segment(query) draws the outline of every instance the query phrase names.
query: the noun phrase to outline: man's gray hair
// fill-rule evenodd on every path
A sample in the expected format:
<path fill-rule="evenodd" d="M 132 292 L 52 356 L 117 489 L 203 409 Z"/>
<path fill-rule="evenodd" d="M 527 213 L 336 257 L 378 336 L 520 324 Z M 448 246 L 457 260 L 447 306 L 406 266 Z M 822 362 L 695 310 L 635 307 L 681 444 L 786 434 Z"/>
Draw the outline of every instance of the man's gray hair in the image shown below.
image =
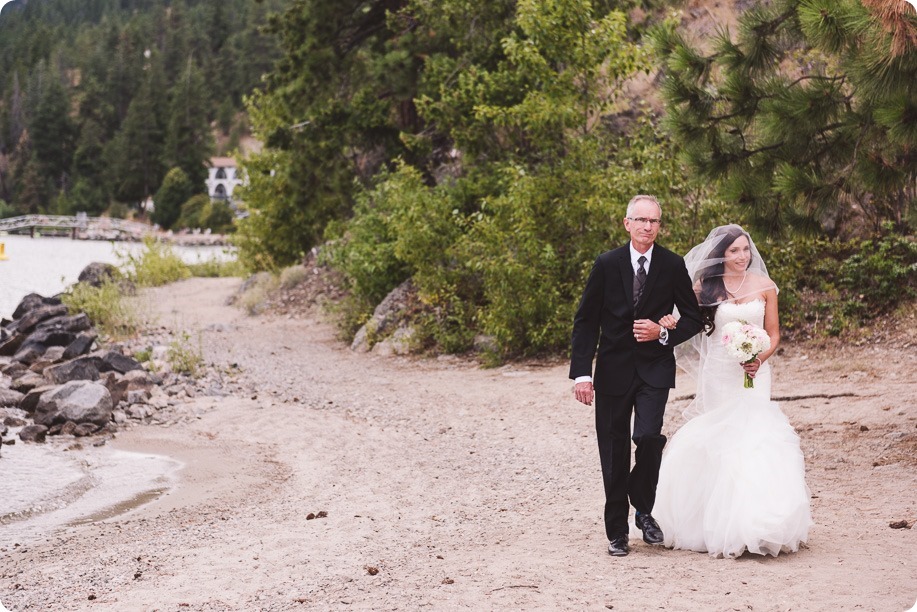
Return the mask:
<path fill-rule="evenodd" d="M 655 196 L 640 194 L 642 195 L 637 195 L 632 198 L 627 205 L 626 214 L 627 217 L 631 217 L 635 205 L 638 201 L 645 200 L 655 203 L 659 210 L 660 218 L 662 213 L 661 205 Z"/>

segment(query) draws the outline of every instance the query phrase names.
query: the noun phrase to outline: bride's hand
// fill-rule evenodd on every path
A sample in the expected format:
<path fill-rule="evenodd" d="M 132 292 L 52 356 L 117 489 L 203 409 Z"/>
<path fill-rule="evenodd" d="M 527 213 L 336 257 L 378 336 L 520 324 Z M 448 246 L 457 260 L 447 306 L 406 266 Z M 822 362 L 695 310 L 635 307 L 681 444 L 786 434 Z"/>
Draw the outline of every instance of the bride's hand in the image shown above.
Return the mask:
<path fill-rule="evenodd" d="M 756 358 L 751 361 L 743 363 L 742 366 L 745 372 L 752 378 L 754 378 L 759 370 L 763 362 L 758 358 Z"/>
<path fill-rule="evenodd" d="M 677 322 L 673 315 L 667 314 L 659 320 L 659 325 L 665 328 L 671 330 L 676 328 Z"/>

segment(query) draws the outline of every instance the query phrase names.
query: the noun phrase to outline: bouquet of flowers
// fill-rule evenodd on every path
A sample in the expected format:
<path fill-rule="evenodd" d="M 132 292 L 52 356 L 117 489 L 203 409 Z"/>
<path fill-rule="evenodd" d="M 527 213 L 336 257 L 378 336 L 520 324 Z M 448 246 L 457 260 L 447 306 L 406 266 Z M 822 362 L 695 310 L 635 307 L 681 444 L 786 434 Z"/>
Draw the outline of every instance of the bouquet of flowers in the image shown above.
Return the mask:
<path fill-rule="evenodd" d="M 735 357 L 742 363 L 749 363 L 756 359 L 760 353 L 769 349 L 771 344 L 769 336 L 764 329 L 740 320 L 729 322 L 723 326 L 721 341 L 728 354 Z M 754 388 L 753 380 L 746 371 L 744 379 L 744 388 Z"/>

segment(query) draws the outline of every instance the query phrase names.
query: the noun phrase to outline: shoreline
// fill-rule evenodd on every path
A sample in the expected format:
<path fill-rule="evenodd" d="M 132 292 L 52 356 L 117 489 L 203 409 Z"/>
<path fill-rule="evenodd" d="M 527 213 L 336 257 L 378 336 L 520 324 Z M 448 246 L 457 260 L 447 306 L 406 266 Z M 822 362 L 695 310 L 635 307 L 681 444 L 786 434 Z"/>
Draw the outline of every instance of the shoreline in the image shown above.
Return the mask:
<path fill-rule="evenodd" d="M 647 609 L 907 609 L 917 597 L 917 568 L 910 563 L 917 530 L 889 528 L 891 521 L 917 519 L 917 478 L 915 470 L 917 392 L 897 348 L 851 346 L 843 355 L 789 343 L 775 361 L 775 396 L 789 398 L 780 406 L 801 435 L 815 522 L 805 549 L 773 558 L 710 559 L 707 555 L 650 547 L 633 538 L 631 556 L 615 560 L 606 555 L 601 520 L 602 494 L 591 412 L 572 402 L 565 364 L 519 363 L 485 371 L 458 358 L 383 357 L 349 351 L 315 311 L 286 316 L 249 317 L 224 303 L 241 283 L 240 279 L 192 279 L 148 292 L 161 326 L 198 337 L 207 361 L 221 367 L 237 364 L 241 379 L 229 397 L 195 398 L 196 417 L 169 425 L 137 425 L 119 434 L 113 444 L 118 450 L 159 451 L 183 461 L 177 488 L 128 514 L 76 526 L 3 556 L 0 567 L 2 602 L 13 611 L 40 607 L 71 610 L 180 609 L 198 610 L 379 609 Z M 666 420 L 666 434 L 678 428 L 689 381 L 680 378 Z"/>
<path fill-rule="evenodd" d="M 162 242 L 177 246 L 191 246 L 233 247 L 232 236 L 228 234 L 208 234 L 200 233 L 174 234 L 170 232 L 151 232 L 140 237 L 125 237 L 120 233 L 111 235 L 103 233 L 91 235 L 78 235 L 74 237 L 67 233 L 39 232 L 32 236 L 26 233 L 16 233 L 0 232 L 0 243 L 7 237 L 54 238 L 94 242 L 141 243 L 147 236 L 152 237 L 158 242 Z"/>

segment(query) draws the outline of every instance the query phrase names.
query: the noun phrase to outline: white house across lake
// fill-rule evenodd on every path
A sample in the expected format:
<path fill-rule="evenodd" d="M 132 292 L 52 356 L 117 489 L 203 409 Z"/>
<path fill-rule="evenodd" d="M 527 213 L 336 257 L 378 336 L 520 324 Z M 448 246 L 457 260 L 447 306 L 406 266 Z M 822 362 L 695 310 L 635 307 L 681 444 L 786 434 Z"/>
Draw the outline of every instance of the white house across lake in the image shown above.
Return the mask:
<path fill-rule="evenodd" d="M 243 183 L 243 181 L 235 160 L 230 157 L 214 157 L 210 159 L 210 166 L 206 183 L 208 195 L 215 200 L 224 200 L 231 204 L 233 201 L 233 193 L 236 186 Z"/>

